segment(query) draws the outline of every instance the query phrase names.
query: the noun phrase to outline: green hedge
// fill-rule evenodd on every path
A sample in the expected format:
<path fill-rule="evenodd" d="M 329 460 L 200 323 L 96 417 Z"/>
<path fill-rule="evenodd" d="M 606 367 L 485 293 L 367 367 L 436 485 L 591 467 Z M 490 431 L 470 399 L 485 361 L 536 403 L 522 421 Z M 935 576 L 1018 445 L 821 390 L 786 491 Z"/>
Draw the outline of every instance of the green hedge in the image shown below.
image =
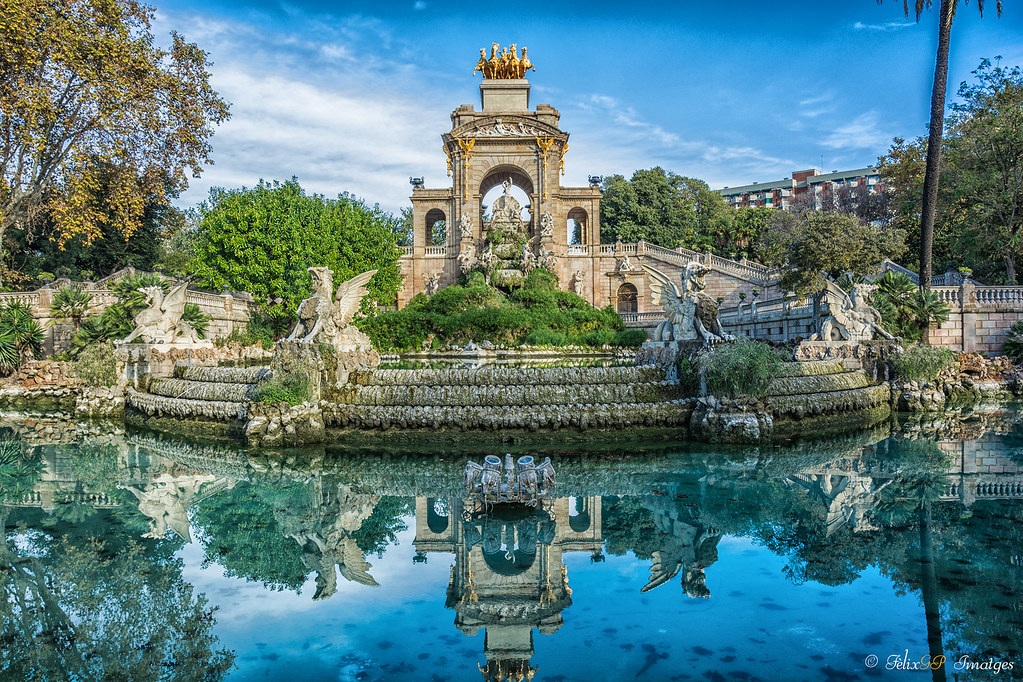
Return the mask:
<path fill-rule="evenodd" d="M 749 396 L 758 398 L 764 394 L 773 379 L 777 377 L 783 369 L 781 357 L 768 345 L 759 341 L 747 340 L 718 346 L 709 352 L 698 357 L 695 365 L 703 373 L 708 394 L 721 397 L 730 397 Z"/>
<path fill-rule="evenodd" d="M 557 290 L 555 279 L 545 271 L 536 270 L 525 279 L 521 287 L 507 295 L 485 284 L 481 277 L 473 277 L 463 286 L 450 286 L 428 298 L 423 295 L 416 295 L 405 308 L 355 320 L 354 324 L 369 336 L 377 349 L 398 351 L 419 350 L 432 334 L 435 346 L 487 341 L 498 344 L 513 345 L 523 344 L 556 346 L 573 345 L 599 346 L 608 345 L 638 345 L 647 339 L 645 330 L 626 330 L 620 316 L 609 306 L 603 309 L 596 308 L 574 293 Z"/>

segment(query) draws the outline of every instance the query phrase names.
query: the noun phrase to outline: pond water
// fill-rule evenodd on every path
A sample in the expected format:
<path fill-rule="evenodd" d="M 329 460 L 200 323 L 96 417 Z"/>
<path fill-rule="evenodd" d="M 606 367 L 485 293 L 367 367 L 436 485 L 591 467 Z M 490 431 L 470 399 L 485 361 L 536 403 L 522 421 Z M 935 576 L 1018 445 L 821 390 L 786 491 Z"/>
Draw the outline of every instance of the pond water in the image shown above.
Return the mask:
<path fill-rule="evenodd" d="M 905 425 L 891 437 L 888 427 L 833 440 L 736 449 L 657 443 L 573 446 L 552 440 L 549 447 L 494 443 L 440 448 L 425 438 L 420 444 L 257 453 L 142 434 L 94 434 L 43 419 L 12 421 L 0 430 L 0 514 L 4 528 L 0 567 L 5 603 L 0 608 L 0 677 L 5 679 L 346 680 L 456 680 L 483 679 L 586 680 L 1018 679 L 1023 673 L 1023 415 L 994 411 L 958 419 Z M 553 458 L 559 496 L 539 509 L 515 509 L 480 517 L 463 498 L 461 477 L 466 461 L 506 452 Z M 945 664 L 932 672 L 907 670 L 942 655 Z"/>

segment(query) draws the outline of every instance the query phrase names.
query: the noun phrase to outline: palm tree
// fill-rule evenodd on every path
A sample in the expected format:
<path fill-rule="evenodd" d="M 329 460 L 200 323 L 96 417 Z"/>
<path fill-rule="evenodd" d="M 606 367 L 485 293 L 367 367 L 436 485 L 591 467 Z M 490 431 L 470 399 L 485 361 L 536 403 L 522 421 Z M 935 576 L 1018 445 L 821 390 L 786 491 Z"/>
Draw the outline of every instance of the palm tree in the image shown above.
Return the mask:
<path fill-rule="evenodd" d="M 929 132 L 921 215 L 920 274 L 920 286 L 923 291 L 929 291 L 931 285 L 932 267 L 933 232 L 937 203 L 940 166 L 940 155 L 943 133 L 945 101 L 948 71 L 948 58 L 951 28 L 959 0 L 940 0 L 938 45 L 932 92 Z M 915 15 L 918 22 L 923 11 L 931 7 L 931 0 L 915 0 Z M 978 9 L 983 17 L 984 0 L 977 0 Z M 1002 9 L 1001 0 L 996 0 L 997 14 L 1001 17 Z M 909 16 L 909 0 L 903 0 L 905 15 Z M 879 5 L 884 1 L 878 0 Z"/>
<path fill-rule="evenodd" d="M 89 309 L 92 297 L 86 290 L 72 286 L 60 287 L 54 294 L 50 307 L 51 316 L 56 320 L 69 321 L 74 325 L 76 333 L 79 328 L 85 315 Z"/>

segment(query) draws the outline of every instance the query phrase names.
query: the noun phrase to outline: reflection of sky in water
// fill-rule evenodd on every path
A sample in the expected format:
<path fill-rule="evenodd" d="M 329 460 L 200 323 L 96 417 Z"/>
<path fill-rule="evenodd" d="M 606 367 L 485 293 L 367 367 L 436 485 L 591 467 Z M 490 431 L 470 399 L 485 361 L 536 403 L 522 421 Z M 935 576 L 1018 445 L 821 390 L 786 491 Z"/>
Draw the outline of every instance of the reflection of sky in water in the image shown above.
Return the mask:
<path fill-rule="evenodd" d="M 653 679 L 850 679 L 845 675 L 868 675 L 862 660 L 872 652 L 882 659 L 908 648 L 918 658 L 926 653 L 925 615 L 917 593 L 898 597 L 889 580 L 872 567 L 853 583 L 834 587 L 809 582 L 797 586 L 781 573 L 786 560 L 747 539 L 728 536 L 718 544 L 719 560 L 706 570 L 711 599 L 691 599 L 683 593 L 679 576 L 647 593 L 639 592 L 648 579 L 650 560 L 608 555 L 603 563 L 591 563 L 587 552 L 565 554 L 573 602 L 563 613 L 564 623 L 554 635 L 534 634 L 536 680 Z M 337 593 L 324 601 L 312 602 L 313 581 L 310 577 L 300 595 L 289 591 L 272 591 L 242 579 L 225 577 L 217 564 L 202 570 L 202 546 L 193 542 L 178 553 L 185 560 L 184 579 L 218 606 L 216 630 L 223 646 L 238 652 L 233 680 L 479 679 L 476 662 L 485 663 L 483 633 L 467 638 L 453 624 L 455 612 L 443 606 L 453 554 L 431 553 L 427 564 L 412 564 L 415 518 L 408 517 L 408 530 L 398 534 L 398 545 L 389 547 L 382 557 L 369 556 L 379 588 L 341 581 Z M 907 671 L 885 671 L 882 676 L 906 676 Z"/>

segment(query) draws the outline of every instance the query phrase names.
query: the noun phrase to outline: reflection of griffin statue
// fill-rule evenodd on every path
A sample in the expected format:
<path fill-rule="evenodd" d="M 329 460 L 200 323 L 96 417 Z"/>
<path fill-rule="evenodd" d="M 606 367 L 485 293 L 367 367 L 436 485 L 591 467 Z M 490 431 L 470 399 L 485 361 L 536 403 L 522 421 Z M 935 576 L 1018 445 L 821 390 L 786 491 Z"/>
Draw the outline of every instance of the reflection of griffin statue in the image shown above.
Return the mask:
<path fill-rule="evenodd" d="M 867 303 L 865 295 L 868 285 L 858 284 L 854 285 L 852 293 L 848 294 L 835 283 L 828 280 L 824 295 L 831 315 L 822 321 L 819 334 L 815 335 L 814 340 L 859 342 L 873 340 L 875 332 L 887 340 L 895 338 L 881 327 L 881 314 Z"/>
<path fill-rule="evenodd" d="M 130 343 L 138 339 L 146 343 L 200 343 L 196 330 L 189 324 L 181 319 L 184 312 L 187 283 L 183 283 L 171 289 L 165 296 L 162 288 L 158 286 L 145 287 L 138 290 L 146 295 L 147 307 L 134 317 L 135 329 L 120 343 Z"/>
<path fill-rule="evenodd" d="M 351 321 L 358 309 L 362 299 L 368 292 L 365 287 L 377 270 L 367 271 L 339 285 L 335 297 L 331 296 L 333 288 L 333 273 L 328 267 L 311 267 L 307 269 L 312 277 L 313 295 L 301 302 L 298 308 L 299 322 L 286 340 L 304 343 L 325 343 L 333 346 L 339 334 Z"/>
<path fill-rule="evenodd" d="M 650 277 L 650 289 L 655 298 L 664 309 L 667 319 L 655 329 L 652 340 L 662 342 L 702 340 L 705 345 L 734 340 L 734 337 L 724 332 L 718 319 L 718 304 L 704 292 L 706 275 L 710 269 L 699 262 L 689 262 L 681 274 L 682 291 L 665 274 L 647 265 L 642 265 Z"/>

